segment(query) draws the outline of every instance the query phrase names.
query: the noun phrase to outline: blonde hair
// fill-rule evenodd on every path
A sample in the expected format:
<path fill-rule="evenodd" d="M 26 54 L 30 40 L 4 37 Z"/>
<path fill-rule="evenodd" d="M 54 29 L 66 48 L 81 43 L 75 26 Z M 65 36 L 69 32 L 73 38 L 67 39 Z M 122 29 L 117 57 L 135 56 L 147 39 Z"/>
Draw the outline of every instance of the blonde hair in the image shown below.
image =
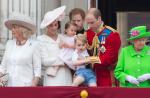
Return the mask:
<path fill-rule="evenodd" d="M 77 34 L 75 37 L 75 42 L 76 44 L 77 40 L 80 40 L 83 44 L 87 44 L 87 39 L 85 35 L 83 34 Z"/>

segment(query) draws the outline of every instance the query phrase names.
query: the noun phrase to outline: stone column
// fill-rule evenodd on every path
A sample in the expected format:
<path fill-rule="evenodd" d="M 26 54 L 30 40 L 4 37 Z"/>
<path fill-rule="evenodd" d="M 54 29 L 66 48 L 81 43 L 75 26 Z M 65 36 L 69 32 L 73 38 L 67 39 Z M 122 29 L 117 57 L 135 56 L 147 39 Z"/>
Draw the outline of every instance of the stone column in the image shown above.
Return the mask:
<path fill-rule="evenodd" d="M 117 12 L 117 30 L 118 30 L 120 34 L 122 47 L 126 46 L 127 44 L 127 40 L 126 40 L 128 37 L 128 20 L 127 13 L 125 12 Z"/>

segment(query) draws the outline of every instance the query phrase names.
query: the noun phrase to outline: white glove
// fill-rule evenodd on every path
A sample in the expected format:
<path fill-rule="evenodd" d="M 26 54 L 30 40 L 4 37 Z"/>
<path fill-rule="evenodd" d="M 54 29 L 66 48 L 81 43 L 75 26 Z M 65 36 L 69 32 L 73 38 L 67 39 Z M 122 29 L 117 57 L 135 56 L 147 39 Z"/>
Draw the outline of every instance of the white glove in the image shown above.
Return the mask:
<path fill-rule="evenodd" d="M 138 77 L 137 80 L 140 82 L 146 81 L 146 80 L 150 79 L 150 73 L 146 74 L 144 74 Z"/>
<path fill-rule="evenodd" d="M 135 77 L 128 75 L 126 76 L 126 80 L 132 84 L 134 84 L 138 85 L 140 83 L 138 81 Z"/>

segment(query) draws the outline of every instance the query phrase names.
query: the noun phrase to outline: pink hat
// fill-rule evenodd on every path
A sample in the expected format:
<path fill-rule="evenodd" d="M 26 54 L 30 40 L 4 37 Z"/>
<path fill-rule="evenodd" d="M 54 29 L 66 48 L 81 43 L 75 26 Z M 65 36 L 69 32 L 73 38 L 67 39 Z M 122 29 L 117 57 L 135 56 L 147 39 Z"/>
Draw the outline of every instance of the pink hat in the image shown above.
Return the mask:
<path fill-rule="evenodd" d="M 64 13 L 64 11 L 66 8 L 65 4 L 64 6 L 59 7 L 53 10 L 46 13 L 42 22 L 40 26 L 41 30 L 42 29 L 46 27 L 57 19 L 61 17 L 60 16 Z"/>
<path fill-rule="evenodd" d="M 28 16 L 20 13 L 15 12 L 14 11 L 9 19 L 5 21 L 5 25 L 10 31 L 12 28 L 12 27 L 14 24 L 17 25 L 24 27 L 32 31 L 33 33 L 36 32 L 36 26 L 34 22 L 35 21 L 31 21 L 33 20 Z"/>

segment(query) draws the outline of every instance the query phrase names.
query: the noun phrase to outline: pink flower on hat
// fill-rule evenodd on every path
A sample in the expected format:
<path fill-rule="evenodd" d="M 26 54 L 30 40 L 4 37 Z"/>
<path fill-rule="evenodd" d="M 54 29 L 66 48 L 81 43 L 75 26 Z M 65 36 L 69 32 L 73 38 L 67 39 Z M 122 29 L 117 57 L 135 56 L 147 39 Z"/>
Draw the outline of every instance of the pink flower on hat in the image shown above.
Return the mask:
<path fill-rule="evenodd" d="M 133 30 L 132 32 L 131 30 L 131 36 L 137 36 L 141 33 L 137 30 Z"/>

